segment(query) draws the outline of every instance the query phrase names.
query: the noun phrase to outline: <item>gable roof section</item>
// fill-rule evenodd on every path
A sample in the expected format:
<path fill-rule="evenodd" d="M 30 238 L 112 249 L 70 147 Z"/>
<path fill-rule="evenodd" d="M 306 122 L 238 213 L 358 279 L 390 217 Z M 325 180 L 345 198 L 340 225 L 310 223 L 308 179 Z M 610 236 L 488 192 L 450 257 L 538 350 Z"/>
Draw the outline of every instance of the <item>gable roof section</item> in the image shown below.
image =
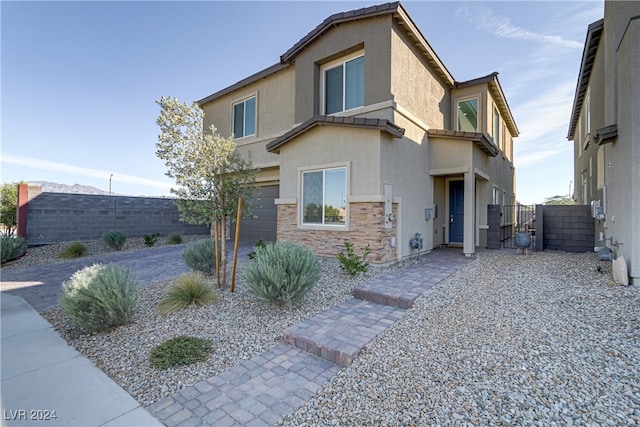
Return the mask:
<path fill-rule="evenodd" d="M 494 72 L 486 76 L 462 82 L 455 82 L 455 88 L 463 88 L 481 84 L 487 83 L 489 87 L 489 91 L 493 99 L 499 107 L 500 112 L 512 135 L 512 136 L 516 137 L 519 135 L 519 131 L 513 117 L 505 96 L 498 79 L 498 72 Z"/>
<path fill-rule="evenodd" d="M 391 14 L 405 30 L 425 56 L 427 61 L 444 80 L 452 87 L 455 81 L 453 77 L 412 20 L 400 2 L 393 2 L 345 12 L 337 13 L 331 16 L 326 19 L 281 56 L 281 62 L 290 62 L 294 60 L 296 55 L 329 30 L 343 23 L 387 14 Z"/>
<path fill-rule="evenodd" d="M 583 51 L 582 60 L 577 83 L 573 106 L 567 138 L 573 141 L 577 123 L 579 119 L 584 99 L 589 82 L 598 46 L 602 35 L 603 30 L 604 18 L 589 25 Z"/>
<path fill-rule="evenodd" d="M 472 141 L 487 154 L 492 157 L 496 157 L 499 152 L 498 148 L 493 144 L 489 136 L 484 133 L 469 132 L 438 129 L 429 129 L 427 133 L 429 137 L 436 137 Z"/>
<path fill-rule="evenodd" d="M 205 104 L 277 72 L 290 66 L 294 63 L 296 55 L 306 48 L 329 30 L 343 23 L 384 15 L 391 14 L 406 31 L 422 52 L 428 62 L 435 70 L 452 88 L 456 81 L 436 54 L 412 20 L 399 2 L 393 2 L 334 14 L 329 17 L 295 44 L 280 57 L 280 62 L 269 67 L 209 96 L 196 102 L 201 106 Z"/>
<path fill-rule="evenodd" d="M 316 115 L 303 123 L 268 143 L 266 149 L 270 152 L 278 152 L 281 146 L 312 129 L 318 126 L 342 126 L 378 130 L 386 133 L 395 138 L 401 138 L 404 134 L 404 129 L 385 119 L 362 118 L 354 117 L 341 117 L 322 115 Z"/>

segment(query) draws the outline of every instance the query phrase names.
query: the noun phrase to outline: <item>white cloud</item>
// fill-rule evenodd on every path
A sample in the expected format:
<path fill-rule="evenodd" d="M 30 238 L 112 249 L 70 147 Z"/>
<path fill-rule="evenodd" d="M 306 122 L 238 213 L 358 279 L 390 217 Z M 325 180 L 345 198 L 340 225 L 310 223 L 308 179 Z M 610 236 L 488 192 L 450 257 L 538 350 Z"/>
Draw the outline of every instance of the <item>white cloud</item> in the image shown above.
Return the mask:
<path fill-rule="evenodd" d="M 19 156 L 3 153 L 2 158 L 3 163 L 11 164 L 44 171 L 65 173 L 70 175 L 83 176 L 97 178 L 103 178 L 108 177 L 113 173 L 113 181 L 150 187 L 159 188 L 164 190 L 168 190 L 173 186 L 169 183 L 125 174 L 121 174 L 116 171 L 108 171 L 93 169 L 62 163 L 45 160 L 29 157 Z"/>
<path fill-rule="evenodd" d="M 497 37 L 520 40 L 526 40 L 544 44 L 573 49 L 583 49 L 583 44 L 579 42 L 571 40 L 567 40 L 557 35 L 548 35 L 530 31 L 512 24 L 509 18 L 496 14 L 489 8 L 478 5 L 464 5 L 457 10 L 456 14 L 474 24 L 477 29 L 492 33 Z"/>

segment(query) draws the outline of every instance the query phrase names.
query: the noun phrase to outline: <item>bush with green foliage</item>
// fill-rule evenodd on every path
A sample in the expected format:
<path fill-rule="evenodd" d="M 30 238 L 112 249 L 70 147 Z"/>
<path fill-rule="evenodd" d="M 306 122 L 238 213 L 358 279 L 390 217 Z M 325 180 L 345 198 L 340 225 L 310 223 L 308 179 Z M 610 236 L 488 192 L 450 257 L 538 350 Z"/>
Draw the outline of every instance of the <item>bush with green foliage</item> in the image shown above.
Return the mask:
<path fill-rule="evenodd" d="M 193 270 L 202 272 L 208 275 L 213 275 L 216 271 L 214 239 L 205 238 L 188 245 L 183 251 L 182 257 L 186 265 Z"/>
<path fill-rule="evenodd" d="M 192 304 L 202 306 L 211 303 L 217 299 L 217 294 L 202 272 L 194 272 L 177 277 L 168 289 L 158 307 L 161 313 L 165 314 L 180 310 Z"/>
<path fill-rule="evenodd" d="M 252 260 L 255 259 L 256 255 L 256 249 L 259 248 L 264 248 L 265 246 L 265 242 L 261 239 L 259 239 L 254 246 L 254 250 L 248 253 L 248 257 Z"/>
<path fill-rule="evenodd" d="M 147 235 L 146 234 L 142 237 L 144 238 L 144 242 L 147 247 L 151 247 L 154 246 L 157 241 L 160 234 L 158 233 L 153 233 L 155 234 Z"/>
<path fill-rule="evenodd" d="M 173 366 L 182 365 L 187 365 L 201 361 L 206 361 L 212 349 L 212 341 L 193 337 L 183 336 L 179 336 L 163 343 L 153 349 L 150 357 L 150 361 L 153 366 L 159 369 L 166 369 Z"/>
<path fill-rule="evenodd" d="M 370 252 L 369 245 L 361 249 L 361 255 L 357 255 L 355 252 L 353 243 L 346 241 L 344 243 L 346 250 L 346 254 L 342 252 L 338 252 L 337 258 L 341 264 L 341 268 L 351 276 L 355 276 L 359 273 L 366 273 L 370 264 L 366 260 Z"/>
<path fill-rule="evenodd" d="M 78 241 L 74 241 L 67 244 L 64 249 L 60 252 L 59 257 L 64 259 L 68 259 L 82 257 L 86 252 L 86 246 L 82 242 Z"/>
<path fill-rule="evenodd" d="M 111 248 L 117 250 L 121 250 L 126 242 L 126 236 L 124 232 L 117 230 L 113 230 L 106 232 L 103 236 L 103 241 Z"/>
<path fill-rule="evenodd" d="M 172 233 L 167 236 L 167 243 L 170 244 L 178 244 L 182 243 L 182 238 L 180 234 L 176 233 Z"/>
<path fill-rule="evenodd" d="M 12 237 L 2 235 L 4 236 L 0 236 L 0 249 L 1 263 L 3 263 L 16 259 L 25 253 L 27 244 L 25 239 L 21 237 Z"/>
<path fill-rule="evenodd" d="M 320 265 L 314 253 L 304 246 L 289 242 L 267 243 L 263 248 L 256 248 L 256 255 L 252 263 L 246 267 L 244 276 L 251 290 L 259 297 L 266 300 L 290 306 L 299 303 L 305 295 L 316 286 L 320 278 Z"/>
<path fill-rule="evenodd" d="M 135 281 L 127 269 L 112 264 L 110 265 L 95 264 L 77 271 L 72 276 L 67 282 L 63 283 L 63 294 L 59 300 L 59 304 L 62 308 L 65 315 L 75 324 L 86 329 L 90 332 L 104 331 L 114 327 L 131 323 L 137 298 Z"/>

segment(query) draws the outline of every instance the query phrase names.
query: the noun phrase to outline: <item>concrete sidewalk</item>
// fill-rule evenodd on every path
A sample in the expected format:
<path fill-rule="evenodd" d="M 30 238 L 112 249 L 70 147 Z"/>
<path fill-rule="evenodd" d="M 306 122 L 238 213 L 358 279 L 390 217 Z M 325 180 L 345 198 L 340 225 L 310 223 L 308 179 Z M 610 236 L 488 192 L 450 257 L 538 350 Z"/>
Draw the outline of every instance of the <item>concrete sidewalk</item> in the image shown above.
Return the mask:
<path fill-rule="evenodd" d="M 1 293 L 1 385 L 2 417 L 1 422 L 3 426 L 58 426 L 62 425 L 79 426 L 159 426 L 163 425 L 117 384 L 90 361 L 65 342 L 46 320 L 42 317 L 20 297 Z"/>

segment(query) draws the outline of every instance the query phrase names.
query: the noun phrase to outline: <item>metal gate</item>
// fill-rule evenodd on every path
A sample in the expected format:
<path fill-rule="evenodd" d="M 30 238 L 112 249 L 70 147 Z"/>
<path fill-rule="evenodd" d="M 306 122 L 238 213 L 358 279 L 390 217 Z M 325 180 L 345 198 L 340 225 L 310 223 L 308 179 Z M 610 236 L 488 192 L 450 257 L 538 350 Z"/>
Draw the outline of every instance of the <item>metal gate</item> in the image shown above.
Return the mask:
<path fill-rule="evenodd" d="M 516 232 L 525 231 L 531 234 L 532 240 L 531 249 L 535 248 L 535 205 L 527 205 L 517 204 L 515 205 L 503 205 L 501 218 L 500 237 L 501 244 L 503 248 L 516 248 L 515 243 L 515 236 Z"/>

